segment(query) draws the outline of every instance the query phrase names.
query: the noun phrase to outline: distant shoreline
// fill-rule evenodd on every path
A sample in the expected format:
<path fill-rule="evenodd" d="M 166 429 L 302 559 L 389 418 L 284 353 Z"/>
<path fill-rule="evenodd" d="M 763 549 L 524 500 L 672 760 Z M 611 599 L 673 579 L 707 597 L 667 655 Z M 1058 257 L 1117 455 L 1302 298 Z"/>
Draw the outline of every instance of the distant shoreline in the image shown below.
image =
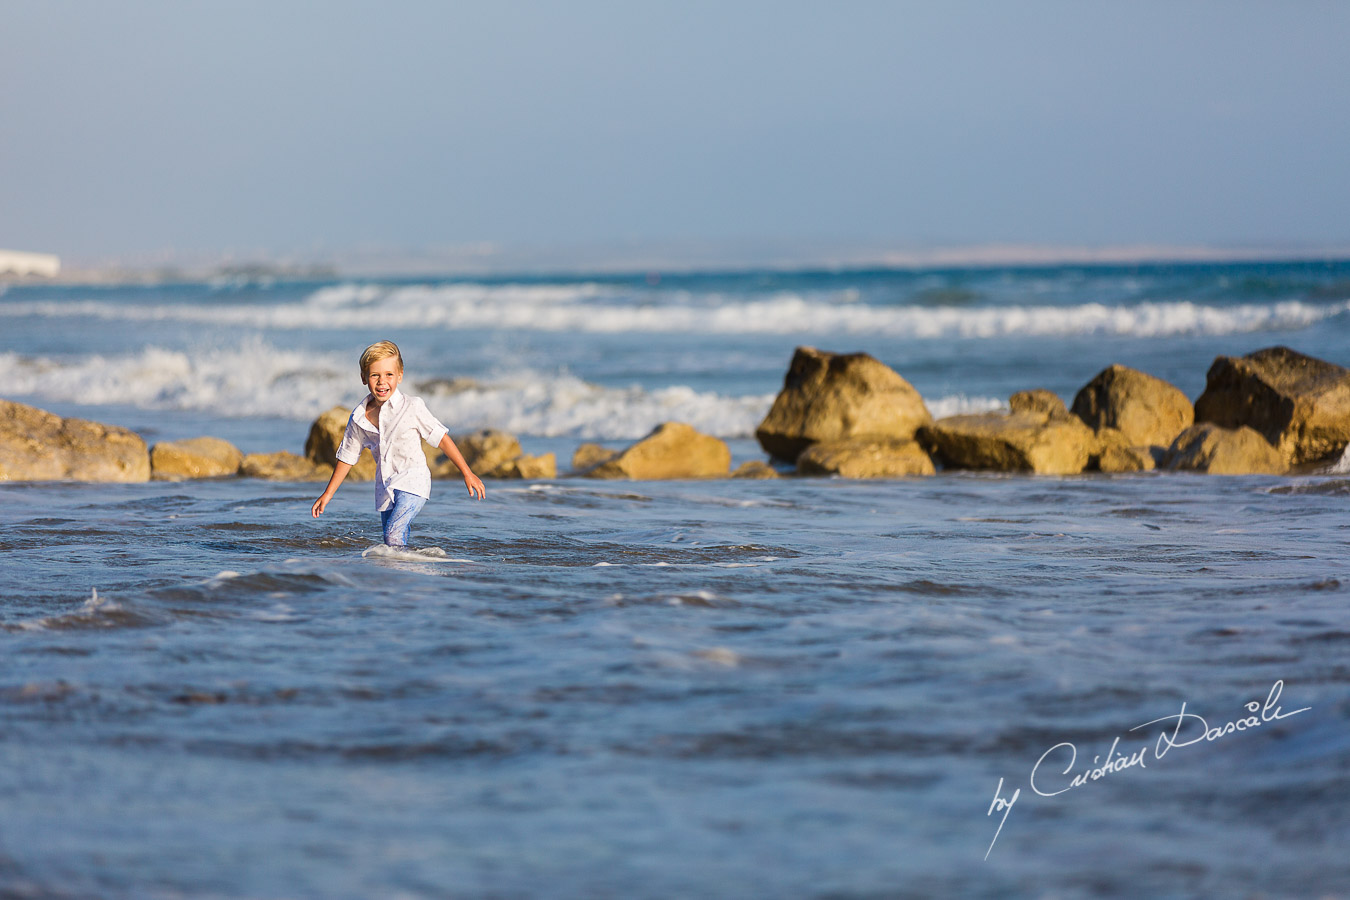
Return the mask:
<path fill-rule="evenodd" d="M 885 250 L 872 248 L 848 251 L 719 250 L 715 247 L 674 247 L 647 252 L 576 248 L 481 251 L 460 255 L 452 251 L 364 253 L 307 263 L 261 259 L 245 262 L 196 260 L 182 264 L 70 264 L 56 277 L 0 275 L 0 285 L 103 286 L 219 282 L 289 282 L 376 279 L 544 277 L 575 278 L 588 276 L 635 277 L 704 273 L 785 272 L 894 270 L 899 271 L 1018 269 L 1071 266 L 1111 268 L 1123 266 L 1309 264 L 1350 262 L 1350 245 L 1281 247 L 1275 246 L 1227 247 L 1143 245 L 1091 247 L 1009 244 L 976 245 Z"/>

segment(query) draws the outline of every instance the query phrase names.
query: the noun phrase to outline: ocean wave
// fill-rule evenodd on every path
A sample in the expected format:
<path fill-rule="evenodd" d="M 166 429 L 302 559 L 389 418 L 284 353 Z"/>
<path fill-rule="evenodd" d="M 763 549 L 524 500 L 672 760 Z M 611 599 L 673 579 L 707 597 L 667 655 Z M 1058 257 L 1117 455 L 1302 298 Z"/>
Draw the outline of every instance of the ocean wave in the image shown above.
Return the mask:
<path fill-rule="evenodd" d="M 335 405 L 352 405 L 361 397 L 346 355 L 282 350 L 256 340 L 232 349 L 208 349 L 191 353 L 156 347 L 121 356 L 90 355 L 62 361 L 0 352 L 0 365 L 13 374 L 6 380 L 7 395 L 96 406 L 126 405 L 138 408 L 206 412 L 225 418 L 274 418 L 308 421 Z M 491 427 L 523 435 L 604 440 L 630 439 L 643 436 L 663 421 L 682 420 L 707 433 L 728 437 L 748 437 L 771 403 L 774 395 L 730 396 L 679 386 L 651 389 L 595 385 L 570 374 L 553 374 L 523 370 L 483 379 L 410 383 L 405 389 L 424 398 L 432 411 L 456 432 Z"/>
<path fill-rule="evenodd" d="M 1114 305 L 1093 302 L 1074 305 L 896 306 L 861 303 L 848 291 L 719 294 L 684 291 L 637 293 L 599 284 L 513 285 L 456 284 L 444 285 L 343 284 L 322 288 L 295 302 L 263 305 L 220 303 L 131 304 L 96 300 L 15 302 L 0 304 L 0 316 L 79 317 L 129 321 L 171 321 L 276 330 L 319 328 L 368 330 L 373 314 L 388 328 L 519 330 L 551 332 L 809 335 L 880 335 L 917 339 L 1082 336 L 1155 337 L 1255 333 L 1305 328 L 1350 313 L 1350 301 L 1322 304 L 1298 300 L 1238 305 L 1208 305 L 1185 300 Z"/>
<path fill-rule="evenodd" d="M 233 348 L 191 352 L 153 347 L 122 356 L 91 355 L 61 360 L 0 353 L 0 363 L 9 373 L 7 395 L 93 406 L 130 406 L 145 409 L 206 412 L 223 418 L 276 418 L 307 422 L 334 405 L 353 405 L 360 397 L 346 355 L 280 349 L 256 339 Z M 410 381 L 406 390 L 423 398 L 435 415 L 457 432 L 492 427 L 521 435 L 596 440 L 627 440 L 642 437 L 664 421 L 683 421 L 704 432 L 726 438 L 748 438 L 769 409 L 775 393 L 728 395 L 677 385 L 657 388 L 600 386 L 571 374 L 519 370 L 477 379 Z M 996 409 L 1003 405 L 999 399 L 957 394 L 926 400 L 934 417 Z"/>

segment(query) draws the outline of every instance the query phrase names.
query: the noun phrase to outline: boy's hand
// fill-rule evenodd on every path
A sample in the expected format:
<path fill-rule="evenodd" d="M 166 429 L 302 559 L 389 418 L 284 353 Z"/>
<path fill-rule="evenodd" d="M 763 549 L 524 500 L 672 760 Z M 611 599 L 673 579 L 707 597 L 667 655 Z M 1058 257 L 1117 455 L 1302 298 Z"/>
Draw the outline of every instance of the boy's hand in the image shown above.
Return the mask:
<path fill-rule="evenodd" d="M 329 498 L 322 496 L 314 502 L 312 509 L 312 517 L 317 518 L 324 512 Z"/>
<path fill-rule="evenodd" d="M 485 496 L 485 488 L 480 478 L 470 471 L 466 471 L 464 475 L 464 481 L 470 497 L 482 500 Z"/>

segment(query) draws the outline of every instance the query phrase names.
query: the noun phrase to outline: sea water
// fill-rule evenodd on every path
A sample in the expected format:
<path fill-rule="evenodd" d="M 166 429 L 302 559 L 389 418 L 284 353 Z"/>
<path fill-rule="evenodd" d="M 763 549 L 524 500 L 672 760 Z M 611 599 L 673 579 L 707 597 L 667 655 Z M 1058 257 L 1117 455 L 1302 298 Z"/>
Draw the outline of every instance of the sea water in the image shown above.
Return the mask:
<path fill-rule="evenodd" d="M 1344 462 L 1321 475 L 1221 477 L 1166 473 L 1058 478 L 960 473 L 888 481 L 490 482 L 482 503 L 445 480 L 413 527 L 414 553 L 383 552 L 369 484 L 346 484 L 319 521 L 308 510 L 321 485 L 237 480 L 132 485 L 0 484 L 0 894 L 19 896 L 437 897 L 1338 896 L 1350 893 L 1350 737 L 1348 477 Z M 1212 357 L 1279 345 L 1350 365 L 1350 265 L 1283 264 L 922 271 L 767 272 L 13 288 L 0 295 L 0 352 L 7 398 L 134 428 L 152 442 L 214 433 L 250 451 L 299 450 L 314 415 L 361 398 L 355 356 L 376 338 L 400 342 L 414 392 L 456 432 L 497 426 L 565 462 L 583 439 L 619 446 L 672 418 L 729 439 L 736 461 L 762 457 L 752 436 L 797 345 L 873 353 L 912 381 L 936 415 L 1002 407 L 1013 390 L 1046 387 L 1066 399 L 1109 363 L 1132 364 L 1199 396 Z"/>

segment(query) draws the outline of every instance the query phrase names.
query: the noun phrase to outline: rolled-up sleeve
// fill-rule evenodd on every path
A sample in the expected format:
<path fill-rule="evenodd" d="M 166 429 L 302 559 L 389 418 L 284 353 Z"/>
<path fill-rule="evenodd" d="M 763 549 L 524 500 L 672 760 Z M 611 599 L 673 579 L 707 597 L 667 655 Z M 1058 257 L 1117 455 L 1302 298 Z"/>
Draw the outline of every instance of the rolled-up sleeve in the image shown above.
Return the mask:
<path fill-rule="evenodd" d="M 353 417 L 349 417 L 342 441 L 336 452 L 336 457 L 338 461 L 354 466 L 359 461 L 360 453 L 363 448 L 359 432 L 359 428 Z"/>
<path fill-rule="evenodd" d="M 436 446 L 448 432 L 448 428 L 435 417 L 420 398 L 416 398 L 414 412 L 416 429 L 420 437 L 429 444 Z"/>

